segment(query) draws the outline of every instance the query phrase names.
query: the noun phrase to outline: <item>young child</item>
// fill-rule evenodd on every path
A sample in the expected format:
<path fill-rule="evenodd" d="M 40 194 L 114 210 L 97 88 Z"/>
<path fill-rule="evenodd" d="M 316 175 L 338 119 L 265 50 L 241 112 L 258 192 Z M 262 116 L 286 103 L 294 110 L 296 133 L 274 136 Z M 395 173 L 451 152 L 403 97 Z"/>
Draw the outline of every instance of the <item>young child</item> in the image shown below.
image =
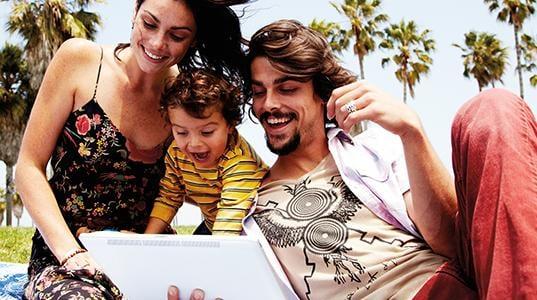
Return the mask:
<path fill-rule="evenodd" d="M 166 86 L 161 102 L 165 116 L 171 124 L 174 140 L 168 149 L 165 159 L 166 171 L 160 182 L 159 196 L 155 201 L 145 233 L 161 233 L 167 228 L 184 201 L 192 202 L 199 206 L 205 221 L 196 229 L 195 234 L 239 235 L 242 230 L 242 221 L 252 204 L 251 200 L 268 168 L 245 140 L 238 134 L 236 127 L 242 120 L 242 100 L 240 90 L 225 80 L 204 69 L 198 69 L 192 72 L 183 72 Z"/>

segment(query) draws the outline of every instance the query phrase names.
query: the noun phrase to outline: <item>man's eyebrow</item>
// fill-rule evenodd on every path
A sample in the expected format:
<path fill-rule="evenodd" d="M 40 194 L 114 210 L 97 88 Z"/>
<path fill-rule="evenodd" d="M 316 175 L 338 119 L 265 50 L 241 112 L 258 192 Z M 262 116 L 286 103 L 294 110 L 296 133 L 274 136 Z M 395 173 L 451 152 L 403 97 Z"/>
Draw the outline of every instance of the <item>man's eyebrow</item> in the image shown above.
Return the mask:
<path fill-rule="evenodd" d="M 192 32 L 192 29 L 187 26 L 172 26 L 171 29 L 174 30 L 186 30 Z M 160 24 L 160 20 L 154 15 L 150 12 L 146 10 L 143 11 L 148 14 L 153 20 L 155 22 L 158 24 Z"/>
<path fill-rule="evenodd" d="M 289 81 L 305 82 L 303 78 L 301 78 L 293 76 L 285 76 L 278 78 L 273 81 L 273 84 L 279 84 Z M 263 86 L 263 83 L 260 81 L 253 79 L 251 81 L 253 86 L 254 85 Z"/>
<path fill-rule="evenodd" d="M 294 76 L 284 76 L 275 80 L 274 79 L 274 84 L 279 84 L 288 81 L 293 81 L 304 82 L 304 79 Z"/>

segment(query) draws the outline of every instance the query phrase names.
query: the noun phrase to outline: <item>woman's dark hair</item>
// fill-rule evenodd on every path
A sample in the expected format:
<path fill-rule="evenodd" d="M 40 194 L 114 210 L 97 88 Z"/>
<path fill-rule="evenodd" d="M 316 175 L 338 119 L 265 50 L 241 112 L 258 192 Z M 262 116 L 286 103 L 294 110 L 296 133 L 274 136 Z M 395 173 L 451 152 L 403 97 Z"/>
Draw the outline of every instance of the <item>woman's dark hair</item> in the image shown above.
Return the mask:
<path fill-rule="evenodd" d="M 226 77 L 229 81 L 234 82 L 245 92 L 247 88 L 245 81 L 248 69 L 245 58 L 245 53 L 243 47 L 243 40 L 241 32 L 239 19 L 235 12 L 229 7 L 230 5 L 243 4 L 249 2 L 249 0 L 180 0 L 185 2 L 192 11 L 197 27 L 197 32 L 195 38 L 195 47 L 191 47 L 179 63 L 178 66 L 180 72 L 188 71 L 197 68 L 203 68 L 212 70 L 218 74 Z M 119 43 L 114 50 L 114 55 L 118 58 L 118 53 L 125 48 L 131 45 L 128 43 Z M 136 0 L 136 10 L 137 11 L 145 0 Z"/>
<path fill-rule="evenodd" d="M 215 108 L 221 112 L 227 123 L 232 126 L 236 126 L 240 124 L 242 120 L 244 106 L 240 89 L 222 77 L 207 69 L 194 69 L 188 72 L 180 72 L 177 77 L 167 83 L 161 98 L 161 109 L 165 119 L 169 121 L 167 110 L 169 108 L 179 107 L 185 110 L 191 116 L 195 118 L 208 118 Z"/>

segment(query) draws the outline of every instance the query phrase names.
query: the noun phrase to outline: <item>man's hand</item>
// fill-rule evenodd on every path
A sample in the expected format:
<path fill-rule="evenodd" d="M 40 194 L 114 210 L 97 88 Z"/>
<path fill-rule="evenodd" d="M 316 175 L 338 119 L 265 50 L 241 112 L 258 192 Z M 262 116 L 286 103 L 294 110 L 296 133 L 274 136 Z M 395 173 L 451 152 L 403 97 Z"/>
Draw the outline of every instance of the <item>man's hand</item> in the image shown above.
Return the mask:
<path fill-rule="evenodd" d="M 168 288 L 167 297 L 168 300 L 180 300 L 179 291 L 177 287 L 172 285 Z M 191 294 L 189 300 L 204 300 L 205 298 L 205 294 L 203 290 L 199 289 L 194 289 Z M 214 300 L 222 300 L 221 298 L 217 298 Z"/>
<path fill-rule="evenodd" d="M 356 81 L 356 82 L 340 87 L 334 90 L 327 104 L 327 117 L 331 119 L 335 117 L 338 123 L 339 127 L 348 132 L 353 126 L 361 121 L 368 120 L 376 123 L 391 132 L 402 137 L 402 138 L 409 133 L 421 129 L 421 123 L 416 113 L 408 106 L 401 101 L 396 100 L 392 96 L 376 87 L 364 81 Z"/>

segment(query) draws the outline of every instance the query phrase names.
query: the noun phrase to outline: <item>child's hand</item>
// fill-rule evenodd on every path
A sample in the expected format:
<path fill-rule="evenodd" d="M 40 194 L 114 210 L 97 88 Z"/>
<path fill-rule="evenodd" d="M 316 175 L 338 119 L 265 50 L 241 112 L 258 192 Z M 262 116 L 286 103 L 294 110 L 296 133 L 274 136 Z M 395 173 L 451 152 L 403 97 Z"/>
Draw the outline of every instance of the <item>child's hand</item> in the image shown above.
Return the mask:
<path fill-rule="evenodd" d="M 94 231 L 92 230 L 87 227 L 80 227 L 76 232 L 76 236 L 77 238 L 81 235 L 79 234 L 86 233 L 90 233 Z"/>

